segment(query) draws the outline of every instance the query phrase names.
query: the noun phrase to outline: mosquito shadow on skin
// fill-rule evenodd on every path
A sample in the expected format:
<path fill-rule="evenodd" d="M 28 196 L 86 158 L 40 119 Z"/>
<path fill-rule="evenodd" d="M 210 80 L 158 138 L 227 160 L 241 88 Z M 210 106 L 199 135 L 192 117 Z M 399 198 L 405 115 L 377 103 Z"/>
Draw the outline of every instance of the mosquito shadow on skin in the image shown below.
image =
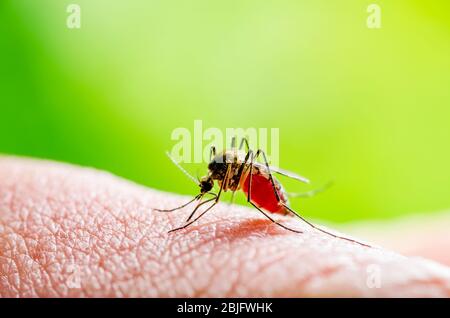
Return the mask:
<path fill-rule="evenodd" d="M 292 234 L 294 233 L 285 230 L 269 220 L 259 219 L 247 219 L 243 220 L 237 220 L 231 224 L 225 222 L 217 221 L 216 225 L 215 234 L 213 237 L 210 236 L 202 242 L 201 246 L 216 241 L 226 241 L 230 243 L 235 243 L 240 241 L 257 240 L 257 239 L 270 238 Z"/>
<path fill-rule="evenodd" d="M 279 235 L 295 234 L 291 232 L 282 228 L 269 220 L 261 219 L 247 219 L 243 220 L 239 220 L 230 224 L 224 225 L 221 223 L 216 224 L 216 230 L 217 236 L 226 236 L 234 238 L 246 238 L 257 235 L 268 235 L 272 236 Z"/>
<path fill-rule="evenodd" d="M 197 248 L 218 240 L 221 241 L 234 242 L 251 239 L 289 235 L 301 235 L 303 234 L 291 232 L 280 227 L 269 220 L 261 219 L 239 219 L 233 220 L 230 224 L 230 220 L 224 219 L 188 227 L 183 234 L 189 235 L 192 232 L 201 231 L 209 231 L 213 224 L 215 227 L 214 236 L 209 235 L 205 235 L 201 241 L 196 247 Z M 180 230 L 181 233 L 184 230 Z"/>

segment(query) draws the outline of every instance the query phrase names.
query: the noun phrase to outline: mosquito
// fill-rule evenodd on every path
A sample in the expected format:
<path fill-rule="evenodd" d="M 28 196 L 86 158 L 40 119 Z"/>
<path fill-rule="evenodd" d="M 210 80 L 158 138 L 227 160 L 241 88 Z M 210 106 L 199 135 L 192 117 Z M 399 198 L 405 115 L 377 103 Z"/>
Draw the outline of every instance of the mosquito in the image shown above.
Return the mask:
<path fill-rule="evenodd" d="M 368 247 L 370 246 L 352 239 L 333 234 L 316 226 L 294 211 L 289 204 L 288 196 L 281 184 L 273 175 L 274 173 L 294 179 L 304 183 L 310 183 L 308 179 L 295 173 L 269 165 L 265 152 L 260 149 L 255 153 L 251 150 L 247 139 L 243 137 L 238 148 L 236 146 L 236 137 L 232 137 L 231 148 L 217 154 L 215 146 L 210 147 L 210 161 L 208 165 L 208 174 L 197 180 L 167 153 L 172 162 L 187 176 L 200 187 L 200 193 L 187 203 L 172 209 L 153 209 L 159 212 L 172 212 L 183 208 L 196 201 L 198 202 L 182 226 L 172 229 L 169 233 L 186 228 L 201 218 L 217 204 L 223 192 L 232 191 L 232 201 L 236 192 L 240 190 L 245 194 L 249 203 L 272 222 L 284 229 L 296 233 L 304 233 L 298 230 L 293 229 L 274 219 L 270 214 L 281 214 L 295 216 L 313 228 L 330 236 Z M 290 195 L 296 197 L 311 197 L 329 187 L 329 182 L 325 187 L 307 192 Z M 203 212 L 194 217 L 199 208 L 212 202 Z M 218 182 L 219 189 L 217 193 L 212 192 L 215 182 Z M 262 163 L 257 162 L 262 157 Z M 246 151 L 242 150 L 245 145 Z M 207 195 L 212 196 L 206 199 Z"/>

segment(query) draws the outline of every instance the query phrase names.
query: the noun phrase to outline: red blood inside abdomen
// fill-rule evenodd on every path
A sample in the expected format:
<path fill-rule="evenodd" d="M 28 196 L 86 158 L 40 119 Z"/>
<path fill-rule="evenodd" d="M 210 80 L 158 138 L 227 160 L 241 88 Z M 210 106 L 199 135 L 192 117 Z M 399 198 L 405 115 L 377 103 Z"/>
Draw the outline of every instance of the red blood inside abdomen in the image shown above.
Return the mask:
<path fill-rule="evenodd" d="M 278 201 L 274 192 L 271 181 L 263 175 L 257 174 L 253 175 L 251 189 L 251 201 L 257 206 L 269 212 L 278 213 L 282 212 L 283 210 Z M 242 190 L 248 197 L 248 189 L 250 178 L 249 174 L 244 182 Z"/>

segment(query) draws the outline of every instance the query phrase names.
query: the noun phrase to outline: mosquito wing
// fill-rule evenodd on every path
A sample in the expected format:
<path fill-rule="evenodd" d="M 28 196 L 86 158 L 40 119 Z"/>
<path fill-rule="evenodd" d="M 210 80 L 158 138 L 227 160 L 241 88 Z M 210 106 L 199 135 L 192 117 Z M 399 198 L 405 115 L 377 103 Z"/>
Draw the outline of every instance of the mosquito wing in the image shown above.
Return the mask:
<path fill-rule="evenodd" d="M 304 177 L 292 172 L 282 169 L 278 167 L 270 166 L 271 171 L 272 171 L 281 175 L 292 178 L 299 181 L 306 183 L 310 183 L 310 180 Z"/>
<path fill-rule="evenodd" d="M 275 173 L 294 179 L 300 181 L 304 183 L 310 183 L 310 180 L 293 172 L 288 171 L 274 166 L 269 166 L 270 170 Z M 255 166 L 264 171 L 267 171 L 266 167 L 264 164 L 258 163 L 254 163 L 254 167 Z"/>

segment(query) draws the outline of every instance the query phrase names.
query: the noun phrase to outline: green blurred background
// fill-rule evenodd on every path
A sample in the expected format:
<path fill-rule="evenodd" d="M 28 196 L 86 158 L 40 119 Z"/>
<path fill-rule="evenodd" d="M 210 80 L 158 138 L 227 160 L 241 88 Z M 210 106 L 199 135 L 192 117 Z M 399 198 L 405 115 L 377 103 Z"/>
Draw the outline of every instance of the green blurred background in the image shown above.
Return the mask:
<path fill-rule="evenodd" d="M 142 184 L 163 190 L 193 195 L 198 189 L 174 167 L 163 153 L 174 145 L 169 136 L 175 127 L 193 128 L 193 119 L 202 119 L 204 127 L 280 127 L 280 162 L 285 169 L 297 171 L 316 182 L 310 187 L 282 179 L 290 191 L 296 192 L 310 189 L 333 179 L 336 186 L 312 199 L 292 199 L 293 206 L 305 216 L 338 221 L 374 218 L 389 218 L 415 212 L 432 212 L 450 208 L 450 1 L 372 1 L 351 0 L 343 1 L 256 0 L 198 1 L 167 0 L 163 1 L 114 0 L 1 0 L 0 6 L 0 152 L 53 159 L 104 169 Z M 382 29 L 370 29 L 366 27 L 367 7 L 372 2 L 379 4 L 382 10 Z M 71 2 L 81 5 L 81 29 L 68 29 L 66 8 Z M 199 165 L 186 165 L 188 170 L 196 174 Z"/>

